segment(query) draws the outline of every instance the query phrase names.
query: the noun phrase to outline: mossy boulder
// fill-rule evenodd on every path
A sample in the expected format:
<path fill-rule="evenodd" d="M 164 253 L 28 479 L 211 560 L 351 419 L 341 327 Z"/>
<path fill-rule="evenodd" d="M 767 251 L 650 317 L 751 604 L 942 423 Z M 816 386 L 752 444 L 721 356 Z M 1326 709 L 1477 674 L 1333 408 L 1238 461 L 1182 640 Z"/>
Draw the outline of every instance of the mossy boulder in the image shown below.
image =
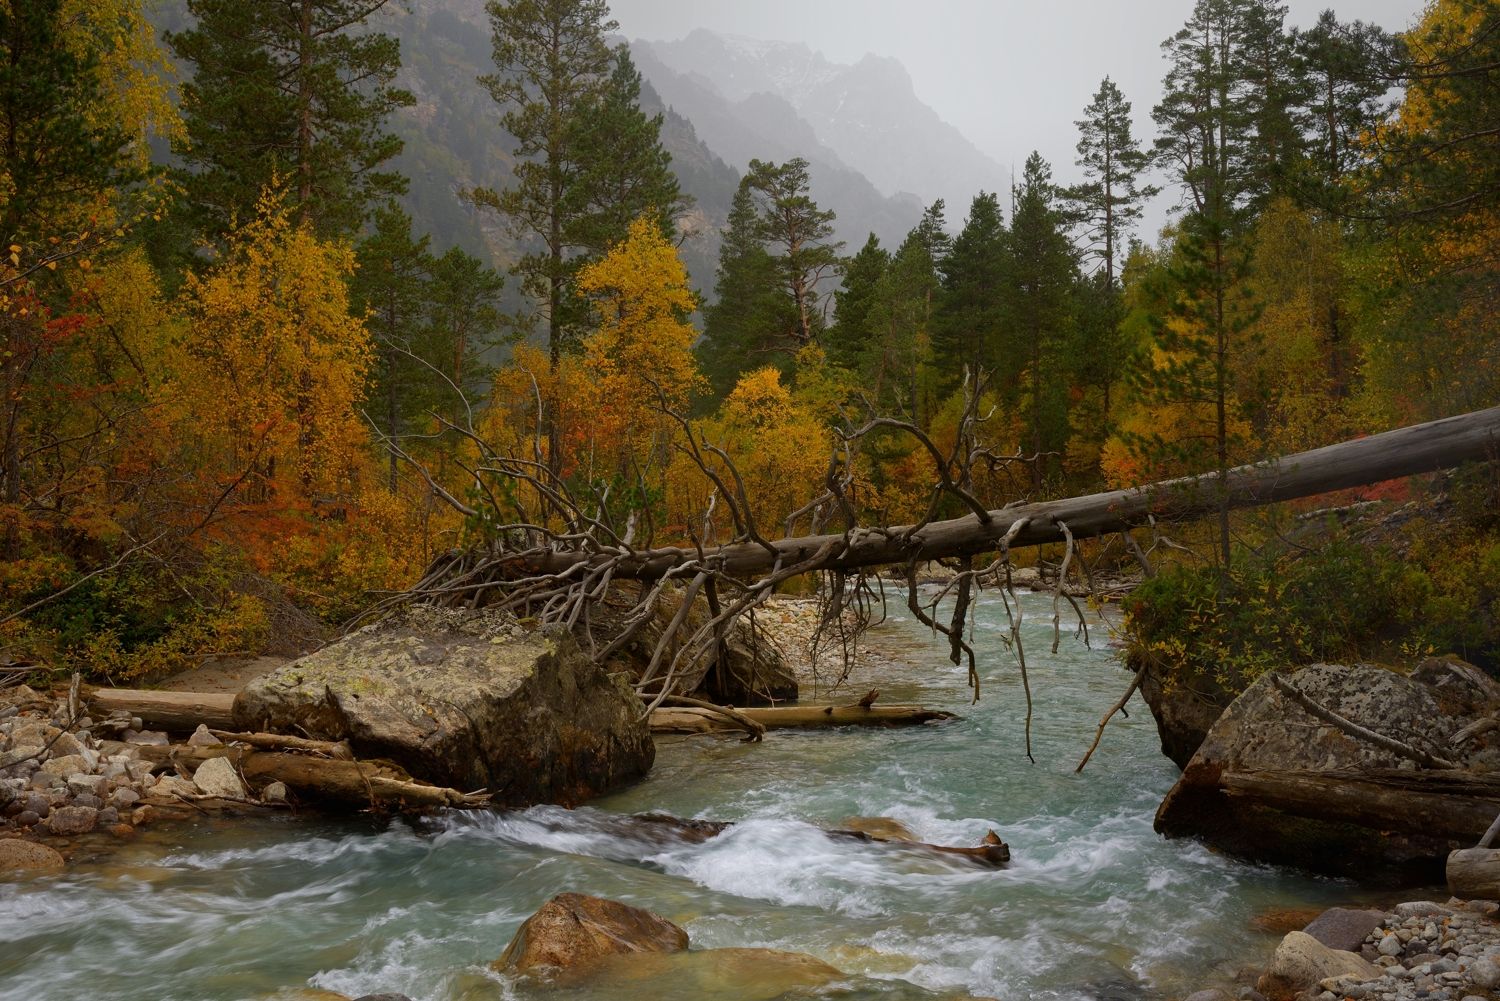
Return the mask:
<path fill-rule="evenodd" d="M 583 655 L 570 636 L 539 633 L 497 613 L 414 609 L 401 616 L 359 630 L 249 684 L 234 701 L 236 726 L 348 742 L 359 757 L 390 759 L 418 779 L 467 791 L 487 788 L 500 804 L 516 806 L 544 802 L 575 804 L 641 777 L 651 766 L 655 750 L 638 699 L 623 676 L 606 672 Z"/>

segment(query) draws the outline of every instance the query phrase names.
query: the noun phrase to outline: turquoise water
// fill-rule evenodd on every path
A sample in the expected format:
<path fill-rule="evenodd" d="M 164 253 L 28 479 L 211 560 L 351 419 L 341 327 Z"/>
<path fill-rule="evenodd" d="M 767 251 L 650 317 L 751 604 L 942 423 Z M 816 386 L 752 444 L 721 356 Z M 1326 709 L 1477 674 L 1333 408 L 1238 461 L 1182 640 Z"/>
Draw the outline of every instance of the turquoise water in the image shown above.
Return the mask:
<path fill-rule="evenodd" d="M 1035 699 L 1034 765 L 1023 754 L 1023 703 L 1015 664 L 1001 646 L 1004 618 L 997 596 L 985 596 L 976 612 L 985 698 L 970 706 L 964 671 L 946 662 L 943 647 L 900 613 L 876 629 L 874 678 L 885 702 L 916 701 L 962 713 L 961 721 L 902 730 L 777 731 L 757 746 L 715 737 L 664 738 L 649 778 L 586 809 L 455 816 L 429 822 L 219 821 L 157 834 L 63 874 L 0 884 L 0 998 L 33 1001 L 82 997 L 151 1001 L 263 998 L 299 986 L 349 994 L 399 990 L 420 1001 L 530 997 L 537 991 L 486 972 L 521 921 L 554 893 L 570 890 L 612 897 L 658 911 L 687 928 L 695 947 L 768 947 L 812 953 L 849 975 L 837 984 L 797 995 L 845 998 L 1134 998 L 1187 993 L 1267 954 L 1274 939 L 1249 923 L 1265 908 L 1321 905 L 1358 898 L 1353 886 L 1224 859 L 1191 842 L 1165 842 L 1151 831 L 1151 815 L 1176 773 L 1159 751 L 1149 711 L 1135 699 L 1129 719 L 1116 718 L 1084 774 L 1072 772 L 1101 715 L 1130 680 L 1107 648 L 1105 624 L 1093 622 L 1093 650 L 1067 634 L 1052 657 L 1049 597 L 1025 595 L 1028 660 Z M 1010 844 L 1015 864 L 1006 871 L 981 870 L 905 850 L 827 839 L 817 828 L 853 815 L 894 817 L 934 844 L 973 845 L 992 827 Z M 645 811 L 741 822 L 707 843 L 691 845 L 619 835 L 617 814 Z M 682 999 L 757 997 L 745 981 L 690 983 L 680 977 L 647 984 L 603 983 L 567 997 Z"/>

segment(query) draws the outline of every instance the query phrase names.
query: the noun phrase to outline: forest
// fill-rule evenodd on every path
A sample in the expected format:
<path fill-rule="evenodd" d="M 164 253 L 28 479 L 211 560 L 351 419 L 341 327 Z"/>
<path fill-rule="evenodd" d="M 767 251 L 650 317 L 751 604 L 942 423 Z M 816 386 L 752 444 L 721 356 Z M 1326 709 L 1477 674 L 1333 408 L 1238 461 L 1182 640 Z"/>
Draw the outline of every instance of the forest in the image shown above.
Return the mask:
<path fill-rule="evenodd" d="M 1215 470 L 1491 405 L 1497 400 L 1495 59 L 1500 13 L 1491 2 L 1438 0 L 1403 34 L 1327 14 L 1297 30 L 1272 0 L 1201 0 L 1163 50 L 1168 67 L 1152 137 L 1133 135 L 1130 99 L 1106 76 L 1077 121 L 1079 184 L 1054 183 L 1052 165 L 1033 153 L 1009 191 L 976 192 L 968 207 L 933 203 L 899 246 L 839 244 L 798 159 L 744 166 L 707 296 L 694 294 L 679 251 L 690 209 L 661 142 L 662 116 L 640 110 L 641 80 L 602 0 L 522 0 L 491 4 L 494 71 L 483 79 L 515 149 L 512 185 L 454 192 L 467 209 L 505 228 L 517 251 L 498 271 L 457 247 L 438 254 L 403 209 L 391 114 L 415 99 L 394 84 L 401 56 L 380 0 L 316 0 L 283 6 L 190 0 L 184 28 L 159 34 L 135 0 L 26 0 L 3 10 L 4 411 L 0 427 L 0 634 L 11 661 L 123 683 L 215 657 L 306 645 L 419 578 L 437 555 L 560 518 L 544 494 L 552 482 L 638 545 L 727 543 L 751 526 L 814 529 L 832 513 L 812 505 L 835 467 L 852 521 L 877 528 L 963 511 L 955 497 L 931 493 L 942 455 L 963 435 L 985 460 L 967 471 L 969 491 L 989 508 Z M 1488 608 L 1489 592 L 1452 566 L 1499 559 L 1483 510 L 1494 489 L 1481 471 L 1465 481 L 1473 528 L 1433 540 L 1417 571 L 1367 567 L 1404 606 Z M 1187 526 L 1199 566 L 1292 602 L 1274 524 Z M 1408 623 L 1401 643 L 1454 641 L 1492 655 L 1498 634 L 1487 612 L 1437 638 Z M 1180 203 L 1161 234 L 1138 232 L 1157 178 Z M 501 305 L 507 287 L 525 297 L 520 311 Z"/>

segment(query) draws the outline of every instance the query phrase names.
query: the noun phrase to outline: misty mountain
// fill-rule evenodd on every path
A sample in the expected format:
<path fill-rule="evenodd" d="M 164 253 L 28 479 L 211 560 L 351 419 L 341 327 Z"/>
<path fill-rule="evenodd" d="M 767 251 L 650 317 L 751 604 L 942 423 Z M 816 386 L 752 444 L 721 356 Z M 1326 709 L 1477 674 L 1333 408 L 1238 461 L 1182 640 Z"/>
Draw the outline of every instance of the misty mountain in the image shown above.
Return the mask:
<path fill-rule="evenodd" d="M 907 70 L 895 59 L 867 55 L 852 66 L 834 63 L 802 44 L 752 39 L 698 29 L 679 41 L 633 43 L 637 55 L 647 48 L 664 68 L 706 84 L 732 105 L 770 96 L 788 104 L 823 147 L 886 194 L 913 193 L 926 204 L 939 197 L 946 199 L 950 219 L 959 219 L 979 190 L 1006 191 L 1010 182 L 1009 171 L 983 152 L 918 98 Z"/>

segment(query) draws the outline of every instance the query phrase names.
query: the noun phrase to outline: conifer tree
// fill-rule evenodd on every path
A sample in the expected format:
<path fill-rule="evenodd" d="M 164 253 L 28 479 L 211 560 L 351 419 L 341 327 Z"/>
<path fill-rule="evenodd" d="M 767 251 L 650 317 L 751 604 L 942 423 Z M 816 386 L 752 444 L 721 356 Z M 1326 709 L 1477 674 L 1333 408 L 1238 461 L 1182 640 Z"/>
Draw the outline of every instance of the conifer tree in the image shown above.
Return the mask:
<path fill-rule="evenodd" d="M 933 329 L 933 344 L 941 381 L 948 389 L 959 384 L 966 369 L 973 378 L 982 372 L 1009 380 L 1002 371 L 1011 359 L 1002 358 L 999 349 L 1005 314 L 1002 296 L 1009 272 L 1010 253 L 998 195 L 981 191 L 972 201 L 965 224 L 942 262 L 942 289 Z"/>
<path fill-rule="evenodd" d="M 878 286 L 891 261 L 891 254 L 881 246 L 877 236 L 872 232 L 859 251 L 845 263 L 842 287 L 834 295 L 835 305 L 834 322 L 824 335 L 823 342 L 828 358 L 832 363 L 848 369 L 856 369 L 868 332 L 868 320 Z"/>
<path fill-rule="evenodd" d="M 776 331 L 780 338 L 794 349 L 814 343 L 823 325 L 820 284 L 838 274 L 843 243 L 832 241 L 834 212 L 820 209 L 809 193 L 808 163 L 798 156 L 781 165 L 752 159 L 742 185 L 751 195 L 756 207 L 755 234 L 773 255 L 783 295 L 790 301 L 796 322 L 792 328 Z"/>
<path fill-rule="evenodd" d="M 1386 68 L 1392 61 L 1392 38 L 1379 27 L 1359 21 L 1341 25 L 1333 11 L 1325 10 L 1313 27 L 1295 36 L 1295 48 L 1306 80 L 1307 126 L 1310 132 L 1305 156 L 1324 196 L 1335 195 L 1342 180 L 1360 163 L 1359 136 L 1373 128 L 1382 113 L 1382 99 L 1390 86 Z"/>
<path fill-rule="evenodd" d="M 701 365 L 717 398 L 727 396 L 744 372 L 770 364 L 787 364 L 791 355 L 778 350 L 781 332 L 794 328 L 797 319 L 790 300 L 781 293 L 781 278 L 777 264 L 760 239 L 761 225 L 757 207 L 748 184 L 741 183 L 736 193 L 721 243 L 713 303 L 704 310 L 704 337 L 698 348 Z"/>
<path fill-rule="evenodd" d="M 1049 165 L 1034 151 L 1025 163 L 1022 182 L 1015 193 L 1010 234 L 1011 267 L 1008 292 L 1010 349 L 1024 360 L 1028 447 L 1037 457 L 1032 463 L 1032 488 L 1041 488 L 1046 468 L 1059 465 L 1048 453 L 1060 452 L 1067 438 L 1066 390 L 1068 383 L 1066 349 L 1073 320 L 1071 299 L 1077 276 L 1075 255 L 1066 234 L 1066 215 L 1060 206 Z"/>
<path fill-rule="evenodd" d="M 166 37 L 177 56 L 193 64 L 194 73 L 181 91 L 187 138 L 177 151 L 187 165 L 182 179 L 199 226 L 212 236 L 224 236 L 234 220 L 252 219 L 261 192 L 276 179 L 286 186 L 297 221 L 311 223 L 321 235 L 346 235 L 357 230 L 375 204 L 405 191 L 406 179 L 382 166 L 402 150 L 402 141 L 385 128 L 390 112 L 414 102 L 413 96 L 393 84 L 401 60 L 398 41 L 369 27 L 370 18 L 390 0 L 289 0 L 279 3 L 246 3 L 241 0 L 187 0 L 194 26 Z"/>
<path fill-rule="evenodd" d="M 1131 105 L 1107 76 L 1084 111 L 1084 118 L 1076 122 L 1080 133 L 1077 165 L 1083 169 L 1085 182 L 1067 189 L 1065 195 L 1083 222 L 1090 255 L 1102 261 L 1106 286 L 1114 287 L 1126 235 L 1141 215 L 1144 203 L 1158 193 L 1158 188 L 1140 182 L 1150 160 L 1132 134 Z"/>

